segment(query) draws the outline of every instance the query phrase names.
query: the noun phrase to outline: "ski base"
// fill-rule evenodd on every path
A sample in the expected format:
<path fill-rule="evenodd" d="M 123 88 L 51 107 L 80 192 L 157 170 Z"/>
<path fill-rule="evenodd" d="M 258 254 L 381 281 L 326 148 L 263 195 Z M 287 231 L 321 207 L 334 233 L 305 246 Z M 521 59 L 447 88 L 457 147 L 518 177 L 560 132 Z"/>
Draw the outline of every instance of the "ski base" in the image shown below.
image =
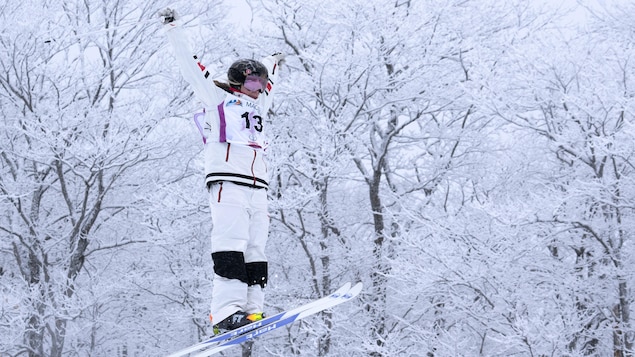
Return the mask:
<path fill-rule="evenodd" d="M 273 331 L 297 321 L 353 299 L 361 292 L 363 286 L 361 282 L 351 287 L 351 283 L 347 283 L 329 295 L 293 309 L 282 312 L 220 335 L 214 336 L 209 339 L 172 354 L 167 357 L 180 357 L 203 350 L 194 357 L 206 357 L 224 350 L 231 347 L 251 340 L 259 336 Z"/>

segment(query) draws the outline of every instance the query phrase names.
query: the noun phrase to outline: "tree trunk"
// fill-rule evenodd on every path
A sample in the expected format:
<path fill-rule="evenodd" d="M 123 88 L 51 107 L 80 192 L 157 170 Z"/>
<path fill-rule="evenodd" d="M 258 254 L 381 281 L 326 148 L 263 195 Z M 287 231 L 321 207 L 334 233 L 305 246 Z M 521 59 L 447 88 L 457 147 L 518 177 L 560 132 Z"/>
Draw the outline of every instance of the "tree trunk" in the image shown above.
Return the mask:
<path fill-rule="evenodd" d="M 372 181 L 369 190 L 370 202 L 373 215 L 373 220 L 375 236 L 373 251 L 373 256 L 374 266 L 371 275 L 372 286 L 371 303 L 367 306 L 372 318 L 371 337 L 375 339 L 375 344 L 379 347 L 385 346 L 386 318 L 387 307 L 386 300 L 386 291 L 387 277 L 390 271 L 389 267 L 385 261 L 384 253 L 385 233 L 385 225 L 379 189 L 381 177 L 380 169 L 377 169 L 374 173 Z M 374 351 L 371 356 L 378 357 L 383 355 Z"/>

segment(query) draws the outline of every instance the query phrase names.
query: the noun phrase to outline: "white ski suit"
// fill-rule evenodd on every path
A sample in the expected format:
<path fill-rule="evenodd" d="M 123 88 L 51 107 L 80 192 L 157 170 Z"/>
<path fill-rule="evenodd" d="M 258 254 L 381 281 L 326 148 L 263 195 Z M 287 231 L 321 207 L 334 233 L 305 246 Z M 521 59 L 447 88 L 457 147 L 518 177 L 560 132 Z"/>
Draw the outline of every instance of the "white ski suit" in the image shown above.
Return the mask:
<path fill-rule="evenodd" d="M 262 312 L 264 308 L 264 288 L 267 282 L 268 271 L 265 249 L 269 226 L 268 204 L 267 199 L 268 175 L 265 151 L 268 144 L 265 134 L 267 124 L 264 119 L 272 101 L 272 92 L 278 77 L 279 56 L 274 55 L 263 58 L 260 62 L 267 67 L 269 79 L 266 91 L 255 100 L 239 92 L 229 92 L 215 85 L 212 75 L 191 51 L 186 37 L 178 23 L 172 22 L 164 25 L 183 76 L 193 89 L 195 94 L 205 107 L 205 181 L 208 188 L 213 227 L 211 236 L 212 256 L 214 263 L 214 277 L 211 308 L 212 323 L 218 323 L 239 310 L 247 313 Z"/>

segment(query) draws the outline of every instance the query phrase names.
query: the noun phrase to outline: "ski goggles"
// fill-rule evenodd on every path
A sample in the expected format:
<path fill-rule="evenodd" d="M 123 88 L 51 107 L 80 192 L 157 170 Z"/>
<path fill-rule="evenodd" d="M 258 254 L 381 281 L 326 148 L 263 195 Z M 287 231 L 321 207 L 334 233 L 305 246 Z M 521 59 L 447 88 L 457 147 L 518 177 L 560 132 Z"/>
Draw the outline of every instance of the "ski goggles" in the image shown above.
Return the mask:
<path fill-rule="evenodd" d="M 243 84 L 243 86 L 247 89 L 251 91 L 257 91 L 261 93 L 267 88 L 267 85 L 268 79 L 264 77 L 253 75 L 247 75 Z"/>

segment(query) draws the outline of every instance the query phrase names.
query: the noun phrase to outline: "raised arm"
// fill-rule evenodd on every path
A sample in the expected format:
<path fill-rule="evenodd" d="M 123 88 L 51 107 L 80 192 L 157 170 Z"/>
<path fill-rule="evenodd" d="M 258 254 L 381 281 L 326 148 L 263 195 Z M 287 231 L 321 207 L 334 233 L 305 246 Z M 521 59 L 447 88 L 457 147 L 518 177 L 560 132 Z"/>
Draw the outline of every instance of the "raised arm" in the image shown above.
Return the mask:
<path fill-rule="evenodd" d="M 281 53 L 277 53 L 270 56 L 264 57 L 261 61 L 267 68 L 268 72 L 269 80 L 263 101 L 264 101 L 263 107 L 265 112 L 269 110 L 273 99 L 273 95 L 278 84 L 280 66 L 284 59 L 285 55 Z"/>
<path fill-rule="evenodd" d="M 168 39 L 173 49 L 175 57 L 185 80 L 191 85 L 196 96 L 207 106 L 213 106 L 218 104 L 222 99 L 222 91 L 214 84 L 212 76 L 209 71 L 200 62 L 198 58 L 189 47 L 188 38 L 178 22 L 178 17 L 175 11 L 168 8 L 160 13 Z"/>

